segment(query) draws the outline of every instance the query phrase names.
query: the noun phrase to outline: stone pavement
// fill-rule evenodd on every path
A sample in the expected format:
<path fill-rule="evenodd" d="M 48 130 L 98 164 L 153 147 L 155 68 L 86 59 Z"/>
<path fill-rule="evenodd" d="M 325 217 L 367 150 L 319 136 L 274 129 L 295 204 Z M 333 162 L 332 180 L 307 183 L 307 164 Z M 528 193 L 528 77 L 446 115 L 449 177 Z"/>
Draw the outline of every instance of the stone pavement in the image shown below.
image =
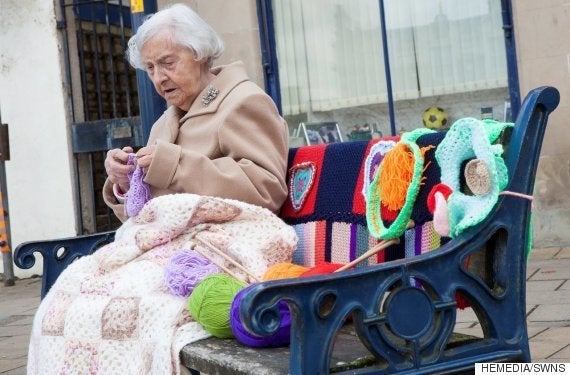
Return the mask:
<path fill-rule="evenodd" d="M 41 283 L 40 277 L 25 279 L 17 279 L 14 286 L 5 287 L 2 281 L 0 285 L 0 374 L 19 375 L 26 374 L 26 364 L 29 339 L 33 318 L 39 302 Z"/>
<path fill-rule="evenodd" d="M 527 312 L 527 324 L 530 346 L 532 362 L 570 362 L 570 247 L 557 248 L 533 249 L 527 268 L 526 302 Z M 478 324 L 475 315 L 471 309 L 467 309 L 458 314 L 456 325 L 458 331 L 476 336 L 482 336 L 482 332 Z"/>
<path fill-rule="evenodd" d="M 564 248 L 550 248 L 533 250 L 527 269 L 527 321 L 531 353 L 533 362 L 570 362 L 570 247 Z M 28 342 L 34 313 L 39 302 L 40 278 L 16 280 L 15 286 L 6 287 L 0 282 L 0 374 L 19 375 L 25 374 Z M 474 313 L 469 309 L 459 312 L 455 330 L 481 337 L 482 333 Z"/>

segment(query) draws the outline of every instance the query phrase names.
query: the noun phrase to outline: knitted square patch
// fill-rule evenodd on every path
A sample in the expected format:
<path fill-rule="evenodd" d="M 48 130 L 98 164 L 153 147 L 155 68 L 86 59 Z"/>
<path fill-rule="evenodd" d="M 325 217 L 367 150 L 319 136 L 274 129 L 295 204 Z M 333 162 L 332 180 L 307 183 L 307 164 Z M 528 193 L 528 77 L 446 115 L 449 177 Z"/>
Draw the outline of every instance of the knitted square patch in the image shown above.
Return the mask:
<path fill-rule="evenodd" d="M 85 279 L 81 281 L 80 288 L 80 294 L 91 294 L 105 296 L 110 296 L 111 292 L 115 285 L 115 281 L 108 277 L 89 275 Z"/>
<path fill-rule="evenodd" d="M 140 298 L 136 297 L 125 298 L 121 297 L 114 297 L 109 302 L 103 311 L 102 320 L 102 339 L 108 339 L 123 340 L 135 338 L 138 336 L 137 327 L 138 329 L 139 309 Z"/>
<path fill-rule="evenodd" d="M 201 197 L 199 201 L 196 205 L 196 208 L 188 222 L 188 227 L 192 227 L 204 222 L 213 223 L 223 223 L 231 220 L 238 216 L 242 210 L 238 207 L 223 201 L 224 200 L 207 197 Z"/>
<path fill-rule="evenodd" d="M 77 372 L 77 369 L 84 369 L 86 374 L 97 374 L 99 371 L 99 355 L 97 347 L 95 344 L 78 341 L 67 341 L 65 345 L 64 363 L 63 367 L 59 373 L 62 374 L 73 374 Z"/>
<path fill-rule="evenodd" d="M 66 313 L 75 297 L 74 295 L 62 291 L 58 291 L 52 300 L 42 321 L 42 334 L 48 336 L 62 336 L 64 330 Z"/>

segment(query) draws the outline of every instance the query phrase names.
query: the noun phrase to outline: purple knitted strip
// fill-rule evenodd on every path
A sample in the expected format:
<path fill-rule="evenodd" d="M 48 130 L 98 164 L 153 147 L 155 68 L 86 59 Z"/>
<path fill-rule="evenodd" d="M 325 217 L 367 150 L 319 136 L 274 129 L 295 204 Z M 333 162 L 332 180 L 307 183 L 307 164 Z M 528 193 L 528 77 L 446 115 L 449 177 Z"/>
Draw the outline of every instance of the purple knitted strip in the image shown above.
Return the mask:
<path fill-rule="evenodd" d="M 350 231 L 351 229 L 350 238 L 350 248 L 349 253 L 350 251 L 349 258 L 351 260 L 353 260 L 357 258 L 356 252 L 357 242 L 357 236 L 358 224 L 350 224 Z"/>
<path fill-rule="evenodd" d="M 124 208 L 125 208 L 125 214 L 129 217 L 136 216 L 146 203 L 152 198 L 149 185 L 143 181 L 145 175 L 143 169 L 138 166 L 136 162 L 136 154 L 131 153 L 128 158 L 127 165 L 135 165 L 135 169 L 127 174 L 130 182 L 130 187 L 126 196 Z"/>
<path fill-rule="evenodd" d="M 423 226 L 419 226 L 415 228 L 415 244 L 414 248 L 415 252 L 415 255 L 421 255 L 422 253 L 422 238 Z"/>

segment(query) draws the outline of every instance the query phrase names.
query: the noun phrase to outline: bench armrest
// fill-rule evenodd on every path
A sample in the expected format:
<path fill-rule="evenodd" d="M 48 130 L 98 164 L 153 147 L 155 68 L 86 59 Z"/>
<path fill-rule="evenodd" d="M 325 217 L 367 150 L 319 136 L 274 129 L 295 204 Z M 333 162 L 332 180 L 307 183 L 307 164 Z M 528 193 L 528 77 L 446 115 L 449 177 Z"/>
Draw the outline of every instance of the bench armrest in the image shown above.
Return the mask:
<path fill-rule="evenodd" d="M 526 255 L 528 245 L 531 201 L 512 196 L 502 196 L 487 219 L 435 251 L 411 258 L 341 273 L 260 283 L 254 286 L 243 299 L 240 308 L 240 316 L 245 328 L 258 335 L 269 335 L 279 327 L 277 303 L 284 299 L 290 306 L 292 327 L 291 340 L 290 373 L 327 373 L 336 333 L 350 314 L 362 344 L 380 361 L 379 373 L 391 373 L 421 368 L 426 373 L 472 367 L 473 363 L 502 360 L 513 361 L 530 361 L 526 323 L 525 289 Z M 559 92 L 550 86 L 532 90 L 525 99 L 508 147 L 506 161 L 510 179 L 506 190 L 531 195 L 543 137 L 549 113 L 559 104 Z M 446 350 L 455 323 L 457 291 L 468 299 L 481 324 L 484 337 L 463 347 Z M 482 274 L 476 274 L 465 266 L 468 257 L 482 249 L 492 258 Z"/>
<path fill-rule="evenodd" d="M 28 269 L 35 265 L 37 252 L 43 257 L 43 267 L 41 297 L 43 299 L 61 272 L 71 263 L 79 257 L 93 253 L 97 249 L 104 245 L 113 241 L 115 235 L 114 231 L 100 233 L 45 241 L 35 241 L 25 242 L 17 246 L 15 250 L 15 263 L 17 267 L 24 269 Z"/>

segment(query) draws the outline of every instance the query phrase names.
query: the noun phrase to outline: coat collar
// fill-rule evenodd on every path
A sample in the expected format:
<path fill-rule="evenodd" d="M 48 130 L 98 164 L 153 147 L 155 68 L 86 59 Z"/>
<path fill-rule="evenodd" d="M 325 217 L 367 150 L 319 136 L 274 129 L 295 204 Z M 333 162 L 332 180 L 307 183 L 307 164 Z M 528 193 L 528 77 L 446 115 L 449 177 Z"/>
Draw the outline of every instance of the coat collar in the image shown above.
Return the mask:
<path fill-rule="evenodd" d="M 249 79 L 246 73 L 243 62 L 239 61 L 230 64 L 212 68 L 211 72 L 216 76 L 199 95 L 192 104 L 187 113 L 180 118 L 180 123 L 184 122 L 190 118 L 201 115 L 216 112 L 222 102 L 232 89 L 239 84 Z M 207 105 L 202 104 L 202 98 L 206 96 L 210 87 L 213 87 L 218 90 L 216 97 Z"/>

